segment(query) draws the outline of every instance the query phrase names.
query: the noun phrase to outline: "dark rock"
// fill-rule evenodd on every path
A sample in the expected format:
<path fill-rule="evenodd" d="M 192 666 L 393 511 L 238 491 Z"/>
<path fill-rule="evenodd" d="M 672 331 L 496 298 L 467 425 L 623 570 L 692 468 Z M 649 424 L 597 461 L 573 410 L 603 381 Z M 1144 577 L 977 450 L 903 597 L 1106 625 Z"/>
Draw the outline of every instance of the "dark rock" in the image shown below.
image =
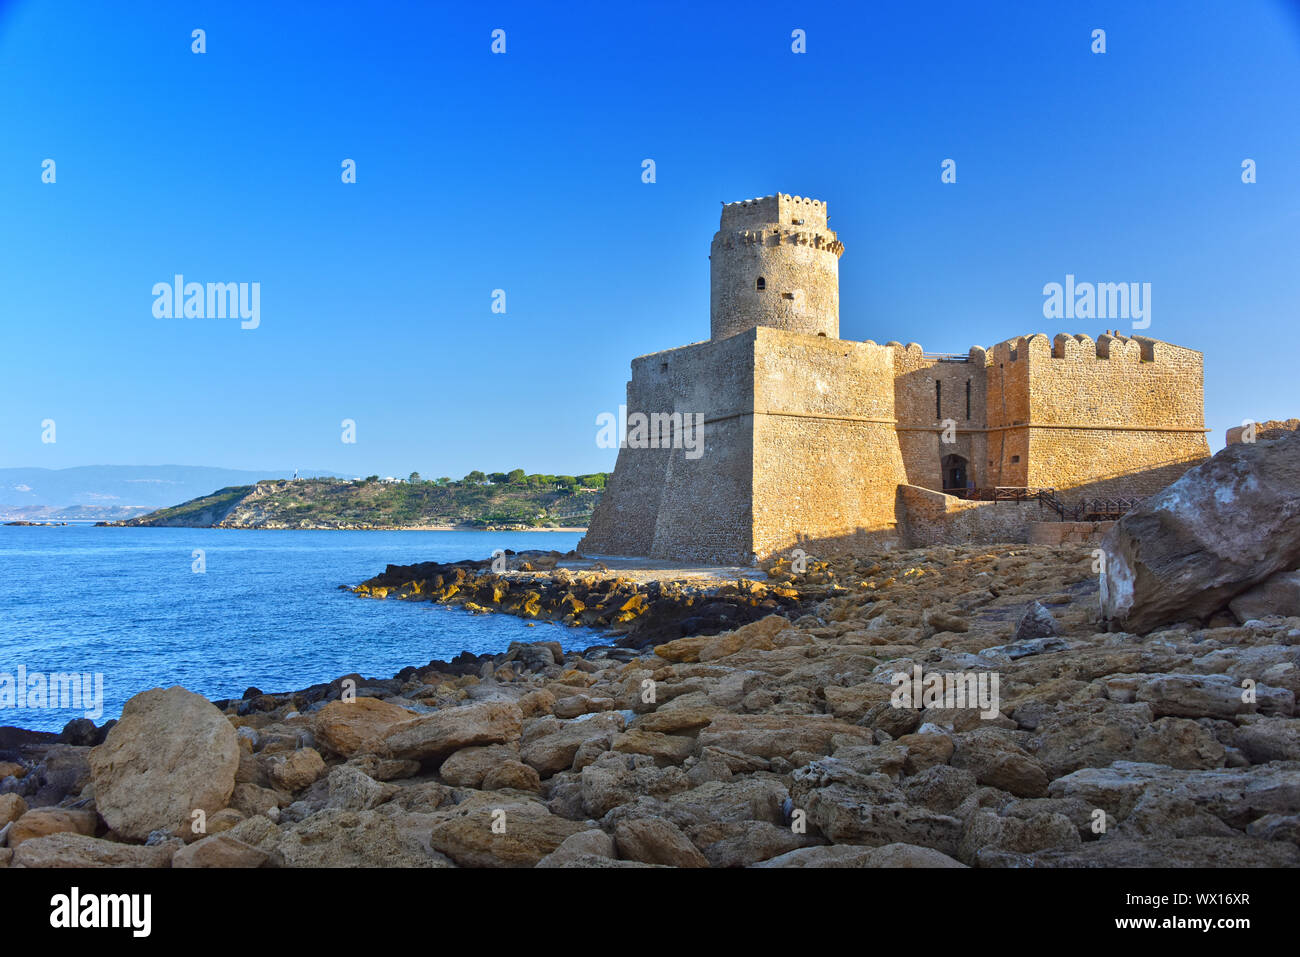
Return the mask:
<path fill-rule="evenodd" d="M 1050 611 L 1039 602 L 1035 600 L 1028 608 L 1018 624 L 1015 634 L 1015 641 L 1021 641 L 1052 637 L 1059 634 L 1059 628 L 1056 620 Z"/>

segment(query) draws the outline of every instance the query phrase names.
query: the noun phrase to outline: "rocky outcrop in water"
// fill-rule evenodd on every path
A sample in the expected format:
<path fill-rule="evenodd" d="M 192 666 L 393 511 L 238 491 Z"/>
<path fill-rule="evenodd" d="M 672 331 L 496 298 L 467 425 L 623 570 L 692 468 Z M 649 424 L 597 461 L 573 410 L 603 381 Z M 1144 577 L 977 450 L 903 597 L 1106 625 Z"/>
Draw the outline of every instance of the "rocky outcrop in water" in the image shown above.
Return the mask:
<path fill-rule="evenodd" d="M 607 570 L 576 570 L 556 567 L 559 560 L 581 558 L 575 552 L 532 551 L 505 553 L 496 572 L 491 561 L 429 562 L 405 566 L 389 565 L 385 572 L 356 586 L 354 593 L 367 598 L 425 601 L 458 606 L 475 613 L 500 612 L 535 620 L 602 629 L 617 635 L 619 647 L 645 648 L 685 635 L 716 634 L 772 614 L 795 615 L 805 605 L 841 589 L 825 562 L 813 564 L 795 588 L 789 575 L 774 567 L 775 578 L 764 582 L 745 578 L 708 582 L 666 578 L 639 580 Z"/>

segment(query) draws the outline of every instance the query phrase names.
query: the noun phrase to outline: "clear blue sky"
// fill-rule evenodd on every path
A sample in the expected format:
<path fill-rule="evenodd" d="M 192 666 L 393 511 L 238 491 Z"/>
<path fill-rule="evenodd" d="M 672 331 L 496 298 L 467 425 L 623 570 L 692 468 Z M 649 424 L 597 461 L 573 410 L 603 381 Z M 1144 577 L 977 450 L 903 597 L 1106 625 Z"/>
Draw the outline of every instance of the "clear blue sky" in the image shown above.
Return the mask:
<path fill-rule="evenodd" d="M 596 414 L 618 409 L 632 357 L 708 337 L 708 250 L 721 202 L 784 191 L 823 198 L 847 250 L 841 262 L 841 332 L 846 338 L 918 341 L 929 351 L 957 352 L 1032 331 L 1099 333 L 1114 322 L 1044 320 L 1042 286 L 1072 273 L 1084 280 L 1152 283 L 1152 336 L 1204 351 L 1211 446 L 1243 419 L 1300 415 L 1300 122 L 1300 16 L 1294 3 L 978 3 L 656 5 L 62 3 L 0 0 L 0 466 L 181 463 L 458 477 L 474 468 L 572 473 L 612 468 L 615 453 L 595 447 Z M 261 328 L 244 331 L 232 320 L 155 319 L 151 287 L 181 272 L 190 280 L 261 282 Z M 490 32 L 507 30 L 507 54 L 490 54 Z M 943 159 L 957 160 L 958 183 L 939 182 Z M 792 29 L 807 30 L 807 54 L 790 52 Z M 358 183 L 340 183 L 343 159 L 358 162 Z M 1258 183 L 1241 183 L 1242 159 L 1258 162 Z M 357 421 L 357 444 L 340 442 L 342 419 Z M 1092 29 L 1106 29 L 1107 53 L 1090 52 Z M 191 53 L 192 29 L 206 29 L 207 53 Z M 41 420 L 57 422 L 57 443 L 41 444 Z M 641 183 L 642 159 L 657 161 L 657 183 Z M 495 288 L 507 290 L 507 314 L 490 312 Z M 57 183 L 41 184 L 43 159 L 56 160 Z"/>

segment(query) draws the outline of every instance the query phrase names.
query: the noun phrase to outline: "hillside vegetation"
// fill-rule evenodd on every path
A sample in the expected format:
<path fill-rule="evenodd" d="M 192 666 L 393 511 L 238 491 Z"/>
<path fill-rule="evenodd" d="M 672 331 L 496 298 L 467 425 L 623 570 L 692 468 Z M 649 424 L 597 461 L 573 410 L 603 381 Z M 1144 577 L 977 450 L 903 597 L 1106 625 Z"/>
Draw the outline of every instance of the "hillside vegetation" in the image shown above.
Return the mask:
<path fill-rule="evenodd" d="M 585 525 L 602 493 L 607 473 L 578 476 L 525 475 L 518 470 L 507 474 L 474 473 L 457 482 L 449 479 L 423 480 L 416 475 L 405 481 L 380 481 L 376 476 L 351 481 L 325 478 L 262 481 L 250 486 L 233 486 L 121 523 L 132 526 L 259 528 L 393 528 L 430 526 L 543 528 Z"/>

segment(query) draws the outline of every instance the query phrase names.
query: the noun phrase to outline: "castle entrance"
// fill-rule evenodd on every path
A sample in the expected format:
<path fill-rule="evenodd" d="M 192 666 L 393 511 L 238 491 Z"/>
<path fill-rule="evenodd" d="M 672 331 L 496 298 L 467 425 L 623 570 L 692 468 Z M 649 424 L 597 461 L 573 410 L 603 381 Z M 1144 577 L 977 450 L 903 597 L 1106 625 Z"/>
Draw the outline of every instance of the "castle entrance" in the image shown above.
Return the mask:
<path fill-rule="evenodd" d="M 968 462 L 964 457 L 954 454 L 942 456 L 941 463 L 941 469 L 943 480 L 943 491 L 956 495 L 964 496 L 968 490 Z"/>

